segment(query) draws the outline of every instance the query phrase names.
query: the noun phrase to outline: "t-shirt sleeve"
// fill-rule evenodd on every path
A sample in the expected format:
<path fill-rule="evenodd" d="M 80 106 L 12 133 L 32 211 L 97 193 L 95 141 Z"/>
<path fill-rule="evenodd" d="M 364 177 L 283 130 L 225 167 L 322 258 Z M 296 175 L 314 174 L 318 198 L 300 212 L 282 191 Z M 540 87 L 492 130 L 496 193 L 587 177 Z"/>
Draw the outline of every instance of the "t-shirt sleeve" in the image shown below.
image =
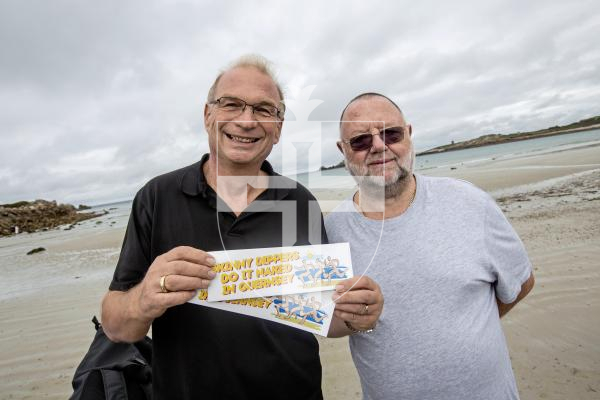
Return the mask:
<path fill-rule="evenodd" d="M 151 206 L 149 201 L 150 197 L 147 192 L 146 188 L 142 188 L 136 195 L 132 205 L 132 208 L 119 258 L 109 289 L 111 290 L 126 291 L 141 281 L 150 265 L 150 242 L 152 222 L 150 208 Z"/>
<path fill-rule="evenodd" d="M 531 273 L 531 264 L 523 244 L 519 237 L 494 200 L 490 198 L 486 207 L 485 230 L 485 243 L 490 267 L 496 279 L 495 285 L 496 295 L 501 302 L 507 304 L 513 302 L 520 292 L 522 284 L 528 279 Z"/>

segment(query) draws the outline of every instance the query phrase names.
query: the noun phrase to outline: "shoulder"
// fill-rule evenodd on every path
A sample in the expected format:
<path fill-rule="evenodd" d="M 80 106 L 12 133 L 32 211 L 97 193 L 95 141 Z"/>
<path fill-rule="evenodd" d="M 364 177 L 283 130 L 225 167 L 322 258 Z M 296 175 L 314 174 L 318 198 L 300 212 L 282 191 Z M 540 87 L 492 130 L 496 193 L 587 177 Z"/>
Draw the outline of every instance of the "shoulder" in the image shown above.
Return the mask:
<path fill-rule="evenodd" d="M 417 185 L 422 187 L 426 197 L 430 201 L 441 200 L 439 201 L 472 205 L 477 204 L 486 204 L 493 200 L 490 195 L 480 188 L 465 180 L 446 177 L 435 177 L 420 175 L 417 174 Z"/>
<path fill-rule="evenodd" d="M 353 203 L 353 199 L 354 193 L 346 198 L 330 212 L 325 216 L 325 224 L 331 226 L 336 225 L 346 220 L 350 217 L 351 213 L 357 213 Z"/>
<path fill-rule="evenodd" d="M 187 175 L 192 174 L 200 175 L 200 170 L 201 162 L 197 162 L 187 166 L 173 171 L 162 174 L 151 179 L 145 186 L 152 188 L 163 188 L 175 185 L 180 187 L 184 179 Z"/>
<path fill-rule="evenodd" d="M 187 183 L 195 182 L 196 186 L 198 181 L 197 180 L 201 173 L 201 162 L 198 162 L 176 170 L 159 175 L 151 179 L 140 189 L 136 195 L 136 199 L 144 203 L 151 203 L 161 196 L 171 196 L 175 193 L 182 192 L 185 188 L 186 180 L 190 181 Z"/>

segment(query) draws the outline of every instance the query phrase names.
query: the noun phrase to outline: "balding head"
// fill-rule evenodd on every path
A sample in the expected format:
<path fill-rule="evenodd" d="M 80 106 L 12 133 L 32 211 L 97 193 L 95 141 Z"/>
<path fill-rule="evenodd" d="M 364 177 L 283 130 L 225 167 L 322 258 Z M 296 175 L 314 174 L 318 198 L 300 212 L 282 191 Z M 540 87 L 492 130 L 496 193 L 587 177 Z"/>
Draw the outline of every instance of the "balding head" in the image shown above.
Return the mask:
<path fill-rule="evenodd" d="M 349 102 L 343 110 L 340 117 L 340 130 L 347 110 L 352 104 L 361 100 L 366 100 L 377 97 L 387 100 L 392 105 L 396 108 L 402 117 L 403 119 L 403 114 L 401 110 L 397 104 L 392 100 L 386 96 L 382 94 L 374 92 L 367 92 L 360 94 L 353 98 Z"/>
<path fill-rule="evenodd" d="M 207 102 L 211 102 L 215 100 L 216 89 L 220 80 L 224 74 L 232 70 L 240 68 L 253 68 L 267 76 L 272 80 L 277 90 L 281 103 L 284 99 L 283 92 L 269 61 L 265 58 L 259 55 L 253 54 L 246 55 L 239 58 L 233 62 L 226 68 L 218 74 L 215 80 L 209 90 L 207 97 Z"/>

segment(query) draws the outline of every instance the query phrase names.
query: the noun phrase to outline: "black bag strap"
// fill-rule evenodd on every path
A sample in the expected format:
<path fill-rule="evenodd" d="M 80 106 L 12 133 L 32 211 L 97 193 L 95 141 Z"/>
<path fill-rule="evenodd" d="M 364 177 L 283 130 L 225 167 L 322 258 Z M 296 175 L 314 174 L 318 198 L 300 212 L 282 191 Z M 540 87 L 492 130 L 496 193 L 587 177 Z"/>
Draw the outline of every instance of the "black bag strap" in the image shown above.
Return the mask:
<path fill-rule="evenodd" d="M 126 384 L 124 376 L 122 371 L 113 370 L 105 369 L 101 370 L 106 400 L 128 400 L 128 397 L 126 389 Z"/>
<path fill-rule="evenodd" d="M 92 321 L 95 327 L 95 330 L 98 331 L 101 327 L 101 325 L 96 316 L 94 315 L 92 319 Z"/>

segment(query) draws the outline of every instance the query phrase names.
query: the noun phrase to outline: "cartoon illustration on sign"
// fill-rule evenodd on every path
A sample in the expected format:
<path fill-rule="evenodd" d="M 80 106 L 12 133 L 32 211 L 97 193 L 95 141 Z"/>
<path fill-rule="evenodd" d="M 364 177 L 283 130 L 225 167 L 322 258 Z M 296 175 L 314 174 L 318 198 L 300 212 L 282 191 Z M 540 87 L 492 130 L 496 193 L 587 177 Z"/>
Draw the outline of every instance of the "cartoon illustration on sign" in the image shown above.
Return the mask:
<path fill-rule="evenodd" d="M 295 294 L 291 295 L 277 296 L 272 297 L 275 311 L 274 317 L 303 325 L 310 324 L 323 324 L 325 319 L 329 317 L 328 313 L 321 309 L 321 302 L 317 301 L 314 295 L 306 295 Z"/>
<path fill-rule="evenodd" d="M 339 258 L 333 258 L 330 256 L 319 256 L 317 257 L 311 254 L 309 254 L 301 259 L 301 264 L 295 266 L 295 276 L 302 282 L 304 287 L 327 286 L 331 286 L 340 280 L 348 279 L 350 277 L 346 274 L 348 267 L 346 266 L 340 266 L 340 262 Z"/>
<path fill-rule="evenodd" d="M 196 296 L 189 302 L 198 305 L 242 314 L 268 320 L 327 337 L 335 304 L 331 299 L 334 292 L 330 290 L 312 293 L 253 298 L 212 302 L 207 301 L 208 294 L 207 290 L 200 290 Z"/>

